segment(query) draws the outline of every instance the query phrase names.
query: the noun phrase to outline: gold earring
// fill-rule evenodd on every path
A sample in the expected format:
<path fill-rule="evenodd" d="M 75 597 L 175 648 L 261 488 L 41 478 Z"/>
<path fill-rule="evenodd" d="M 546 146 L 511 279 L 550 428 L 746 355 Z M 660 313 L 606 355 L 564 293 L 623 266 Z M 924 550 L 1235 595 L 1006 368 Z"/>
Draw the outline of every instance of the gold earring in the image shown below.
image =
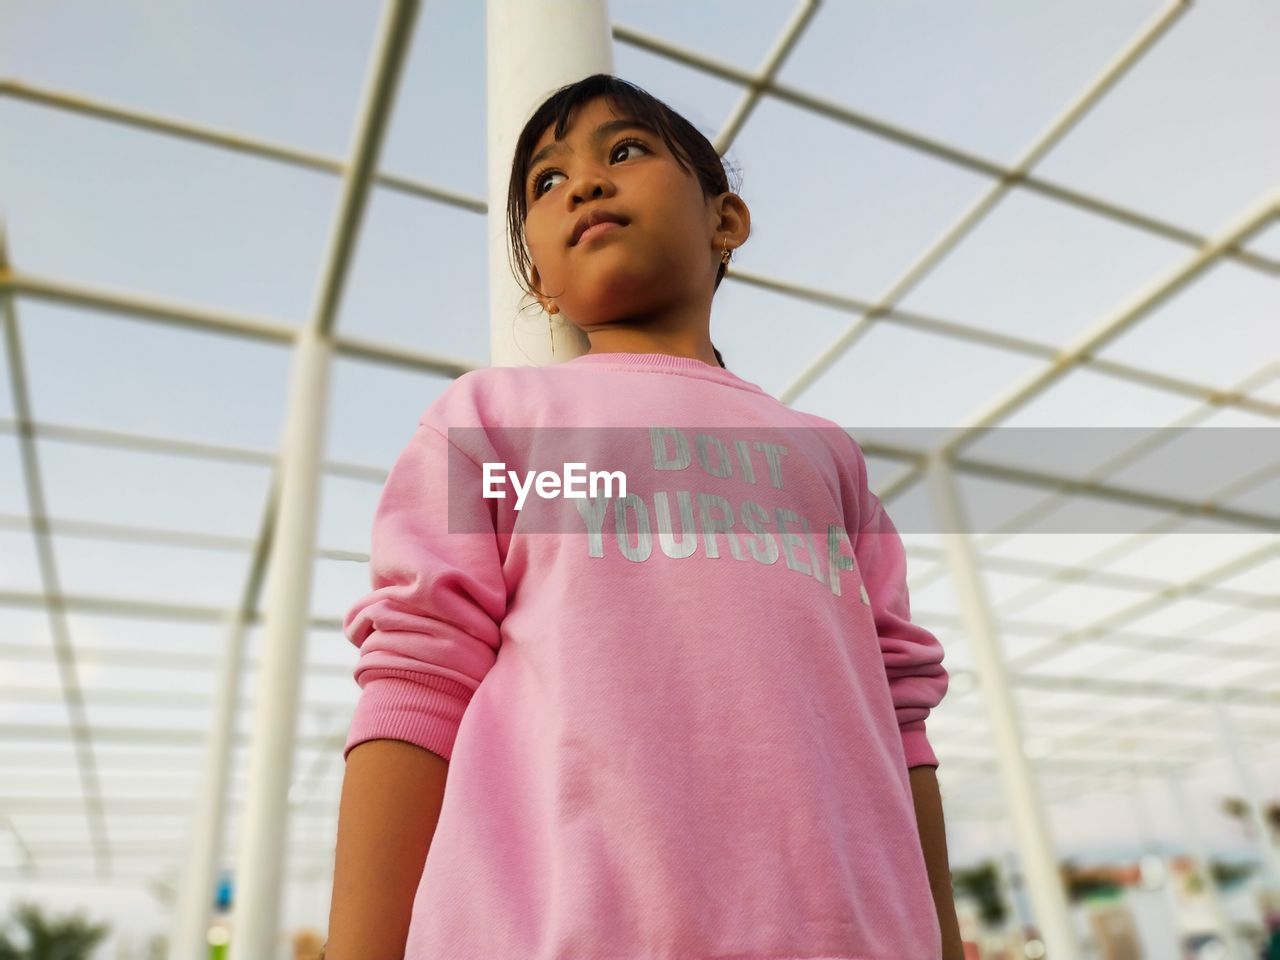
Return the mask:
<path fill-rule="evenodd" d="M 548 330 L 552 353 L 554 354 L 554 334 L 552 325 L 551 312 L 548 311 Z"/>
<path fill-rule="evenodd" d="M 730 259 L 730 254 L 727 245 L 727 235 L 724 241 L 725 246 L 722 254 L 721 263 L 727 266 Z"/>

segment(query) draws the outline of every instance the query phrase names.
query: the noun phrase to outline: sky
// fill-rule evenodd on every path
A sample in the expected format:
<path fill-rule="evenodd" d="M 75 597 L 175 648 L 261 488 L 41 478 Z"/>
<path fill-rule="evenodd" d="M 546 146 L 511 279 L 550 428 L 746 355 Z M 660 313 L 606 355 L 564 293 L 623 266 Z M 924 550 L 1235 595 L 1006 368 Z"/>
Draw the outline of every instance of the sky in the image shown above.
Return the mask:
<path fill-rule="evenodd" d="M 49 510 L 56 519 L 174 529 L 233 538 L 216 549 L 110 542 L 64 530 L 53 537 L 63 589 L 70 595 L 140 599 L 219 610 L 240 595 L 286 413 L 289 350 L 21 296 L 16 307 L 30 401 L 40 424 L 146 434 L 247 450 L 237 463 L 126 451 L 52 435 L 36 443 Z M 22 274 L 166 300 L 296 328 L 310 319 L 339 192 L 339 178 L 0 96 L 0 211 L 10 263 Z M 989 177 L 776 98 L 763 98 L 726 154 L 754 227 L 713 305 L 712 338 L 735 373 L 779 393 L 859 316 L 734 280 L 733 269 L 873 303 L 993 185 Z M 377 26 L 379 5 L 300 0 L 97 4 L 0 0 L 0 77 L 341 159 L 347 154 Z M 1165 6 L 1144 0 L 859 3 L 824 3 L 778 74 L 779 83 L 994 164 L 1012 165 Z M 1192 6 L 1033 170 L 1038 178 L 1212 238 L 1280 188 L 1280 127 L 1271 118 L 1280 95 L 1280 6 L 1265 0 L 1217 0 Z M 1193 248 L 1028 190 L 1014 190 L 899 303 L 903 310 L 1062 350 L 1192 258 Z M 338 315 L 338 333 L 393 346 L 489 362 L 485 223 L 475 212 L 374 189 Z M 145 760 L 103 739 L 102 780 L 107 797 L 190 796 L 198 787 L 200 733 L 210 724 L 209 673 L 227 638 L 216 623 L 178 623 L 77 612 L 69 616 L 93 725 L 188 730 L 182 751 Z M 862 433 L 958 428 L 1046 368 L 1047 359 L 881 320 L 793 404 Z M 380 160 L 381 170 L 485 199 L 484 3 L 442 0 L 423 4 Z M 1099 358 L 1280 404 L 1277 278 L 1224 259 L 1096 353 Z M 334 361 L 325 446 L 328 461 L 386 470 L 447 380 L 349 359 Z M 759 68 L 795 11 L 791 2 L 612 0 L 611 20 L 748 72 Z M 1161 427 L 1199 411 L 1194 399 L 1093 369 L 1065 374 L 1003 422 L 1016 427 Z M 1011 657 L 1031 650 L 1087 612 L 1100 617 L 1150 595 L 1150 583 L 1076 584 L 1046 595 L 1042 580 L 994 566 L 984 574 Z M 67 725 L 46 617 L 38 603 L 0 605 L 0 729 Z M 42 591 L 13 419 L 10 356 L 0 348 L 0 545 L 0 594 L 30 597 Z M 1228 677 L 1246 678 L 1255 652 L 1280 637 L 1276 610 L 1182 598 L 1125 627 L 1129 634 L 1250 644 Z M 614 71 L 662 98 L 713 138 L 742 96 L 737 86 L 624 43 L 614 43 Z M 1118 576 L 1178 579 L 1275 543 L 1274 536 L 1181 533 L 1095 561 Z M 300 732 L 328 737 L 341 729 L 358 692 L 349 674 L 357 652 L 332 628 L 311 632 Z M 910 535 L 914 615 L 936 627 L 954 667 L 973 663 L 958 605 L 934 537 Z M 1150 659 L 1121 643 L 1086 645 L 1035 672 L 1193 681 L 1224 663 L 1168 651 Z M 366 553 L 377 482 L 326 475 L 316 538 L 320 549 Z M 78 797 L 79 783 L 67 742 L 23 738 L 0 750 L 0 766 L 41 796 Z M 1123 849 L 1133 823 L 1114 813 L 1123 800 L 1101 793 L 1052 812 L 1063 849 Z M 938 752 L 954 751 L 956 796 L 972 794 L 960 757 L 990 753 L 980 699 L 970 693 L 937 711 Z M 1019 534 L 984 545 L 993 558 L 1082 563 L 1122 538 Z M 311 612 L 332 622 L 366 588 L 366 567 L 356 560 L 317 559 Z M 110 818 L 112 839 L 161 848 L 129 863 L 162 875 L 185 828 L 180 816 L 144 823 L 124 812 Z M 342 764 L 302 750 L 295 765 L 316 836 L 331 828 Z M 11 820 L 31 842 L 85 843 L 83 820 L 13 806 Z M 291 886 L 287 908 L 297 921 L 323 923 L 328 893 L 323 844 L 316 844 L 314 878 Z M 1221 849 L 1245 849 L 1238 827 L 1212 809 L 1213 791 L 1231 772 L 1206 760 L 1200 806 Z M 990 841 L 981 819 L 950 828 L 953 862 L 978 859 Z M 1088 709 L 1087 697 L 1020 695 L 1032 721 Z M 1220 409 L 1199 426 L 1275 428 L 1274 415 Z M 1275 557 L 1227 582 L 1235 589 L 1273 595 Z M 174 694 L 166 707 L 140 706 L 108 692 L 141 689 Z M 1247 249 L 1280 259 L 1280 223 L 1273 222 Z M 1275 482 L 1235 494 L 1255 509 L 1277 501 Z M 1 858 L 0 895 L 46 887 L 24 883 Z M 901 465 L 870 457 L 874 487 L 893 479 Z M 152 923 L 159 901 L 132 888 L 126 895 Z M 1176 836 L 1178 823 L 1156 802 L 1155 828 Z M 1273 712 L 1240 710 L 1250 724 L 1275 726 Z M 1258 769 L 1277 785 L 1280 757 L 1271 753 Z M 254 691 L 250 672 L 240 724 L 247 728 Z M 16 856 L 13 838 L 0 830 L 0 855 Z M 106 904 L 102 887 L 85 887 L 84 899 Z M 1205 725 L 1189 710 L 1183 738 Z"/>

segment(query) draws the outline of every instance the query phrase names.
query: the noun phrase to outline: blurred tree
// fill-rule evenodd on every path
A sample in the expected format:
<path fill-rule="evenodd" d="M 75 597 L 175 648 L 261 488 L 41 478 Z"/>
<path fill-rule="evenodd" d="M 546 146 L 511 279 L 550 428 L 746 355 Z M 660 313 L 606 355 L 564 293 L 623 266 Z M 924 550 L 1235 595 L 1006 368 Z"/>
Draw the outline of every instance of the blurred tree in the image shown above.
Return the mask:
<path fill-rule="evenodd" d="M 1249 816 L 1248 805 L 1242 798 L 1230 796 L 1223 798 L 1221 806 L 1224 813 L 1231 817 L 1240 821 L 1246 837 L 1254 838 L 1253 822 Z M 1280 803 L 1270 802 L 1263 805 L 1263 819 L 1273 834 L 1280 831 Z"/>
<path fill-rule="evenodd" d="M 82 915 L 55 918 L 47 917 L 37 903 L 23 903 L 15 906 L 12 915 L 0 930 L 0 960 L 89 960 L 95 948 L 110 932 L 110 924 L 93 925 Z M 22 937 L 18 940 L 11 939 L 9 931 L 15 924 Z"/>
<path fill-rule="evenodd" d="M 1113 869 L 1106 867 L 1083 868 L 1076 865 L 1072 860 L 1068 859 L 1062 864 L 1061 871 L 1067 891 L 1069 903 L 1075 904 L 1087 899 L 1113 899 L 1121 893 L 1121 884 L 1117 881 Z"/>
<path fill-rule="evenodd" d="M 1258 869 L 1258 865 L 1246 862 L 1240 863 L 1231 863 L 1224 861 L 1213 860 L 1210 865 L 1217 885 L 1224 890 L 1230 890 L 1244 881 Z"/>
<path fill-rule="evenodd" d="M 979 919 L 985 929 L 1000 929 L 1005 922 L 1008 912 L 1001 896 L 996 865 L 991 861 L 987 861 L 977 867 L 970 869 L 953 869 L 951 873 L 953 889 L 956 893 L 970 896 L 978 903 Z"/>

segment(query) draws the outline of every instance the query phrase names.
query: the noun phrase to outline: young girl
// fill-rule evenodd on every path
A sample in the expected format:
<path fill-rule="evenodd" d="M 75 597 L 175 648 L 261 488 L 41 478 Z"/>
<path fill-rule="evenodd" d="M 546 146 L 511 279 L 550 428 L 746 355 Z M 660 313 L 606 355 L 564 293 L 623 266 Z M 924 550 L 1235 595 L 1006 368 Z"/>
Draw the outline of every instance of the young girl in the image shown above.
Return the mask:
<path fill-rule="evenodd" d="M 832 421 L 795 411 L 727 369 L 709 337 L 710 306 L 731 254 L 750 235 L 749 209 L 729 188 L 716 150 L 689 122 L 634 85 L 599 74 L 559 90 L 534 113 L 517 141 L 507 209 L 512 242 L 529 294 L 590 341 L 586 354 L 552 366 L 481 369 L 457 378 L 427 410 L 389 475 L 373 522 L 370 592 L 349 609 L 344 629 L 361 651 L 354 677 L 363 689 L 348 734 L 328 960 L 405 956 L 409 960 L 937 960 L 962 955 L 950 895 L 936 794 L 922 801 L 915 776 L 937 767 L 924 720 L 948 688 L 940 642 L 910 619 L 903 543 L 869 486 L 859 446 Z M 626 489 L 570 491 L 572 464 L 625 476 Z M 534 467 L 564 468 L 564 477 L 532 486 Z"/>

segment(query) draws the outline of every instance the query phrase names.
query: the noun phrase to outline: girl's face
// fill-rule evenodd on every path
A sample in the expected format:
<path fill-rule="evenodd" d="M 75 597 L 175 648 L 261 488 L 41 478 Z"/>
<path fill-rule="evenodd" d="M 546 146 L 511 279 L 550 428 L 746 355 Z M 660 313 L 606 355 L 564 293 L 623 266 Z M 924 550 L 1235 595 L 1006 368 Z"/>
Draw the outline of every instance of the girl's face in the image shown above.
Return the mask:
<path fill-rule="evenodd" d="M 705 196 L 695 175 L 681 167 L 660 136 L 640 126 L 607 126 L 621 119 L 603 96 L 579 106 L 561 142 L 554 141 L 550 125 L 534 146 L 525 189 L 527 204 L 525 235 L 534 268 L 531 277 L 547 312 L 558 312 L 587 332 L 613 321 L 663 317 L 667 326 L 684 324 L 693 310 L 707 316 L 722 242 L 728 234 L 730 250 L 740 243 L 733 228 L 741 224 L 723 222 L 716 199 Z M 625 224 L 573 242 L 574 225 L 590 211 L 607 211 L 622 218 Z M 553 152 L 538 156 L 545 146 Z"/>

